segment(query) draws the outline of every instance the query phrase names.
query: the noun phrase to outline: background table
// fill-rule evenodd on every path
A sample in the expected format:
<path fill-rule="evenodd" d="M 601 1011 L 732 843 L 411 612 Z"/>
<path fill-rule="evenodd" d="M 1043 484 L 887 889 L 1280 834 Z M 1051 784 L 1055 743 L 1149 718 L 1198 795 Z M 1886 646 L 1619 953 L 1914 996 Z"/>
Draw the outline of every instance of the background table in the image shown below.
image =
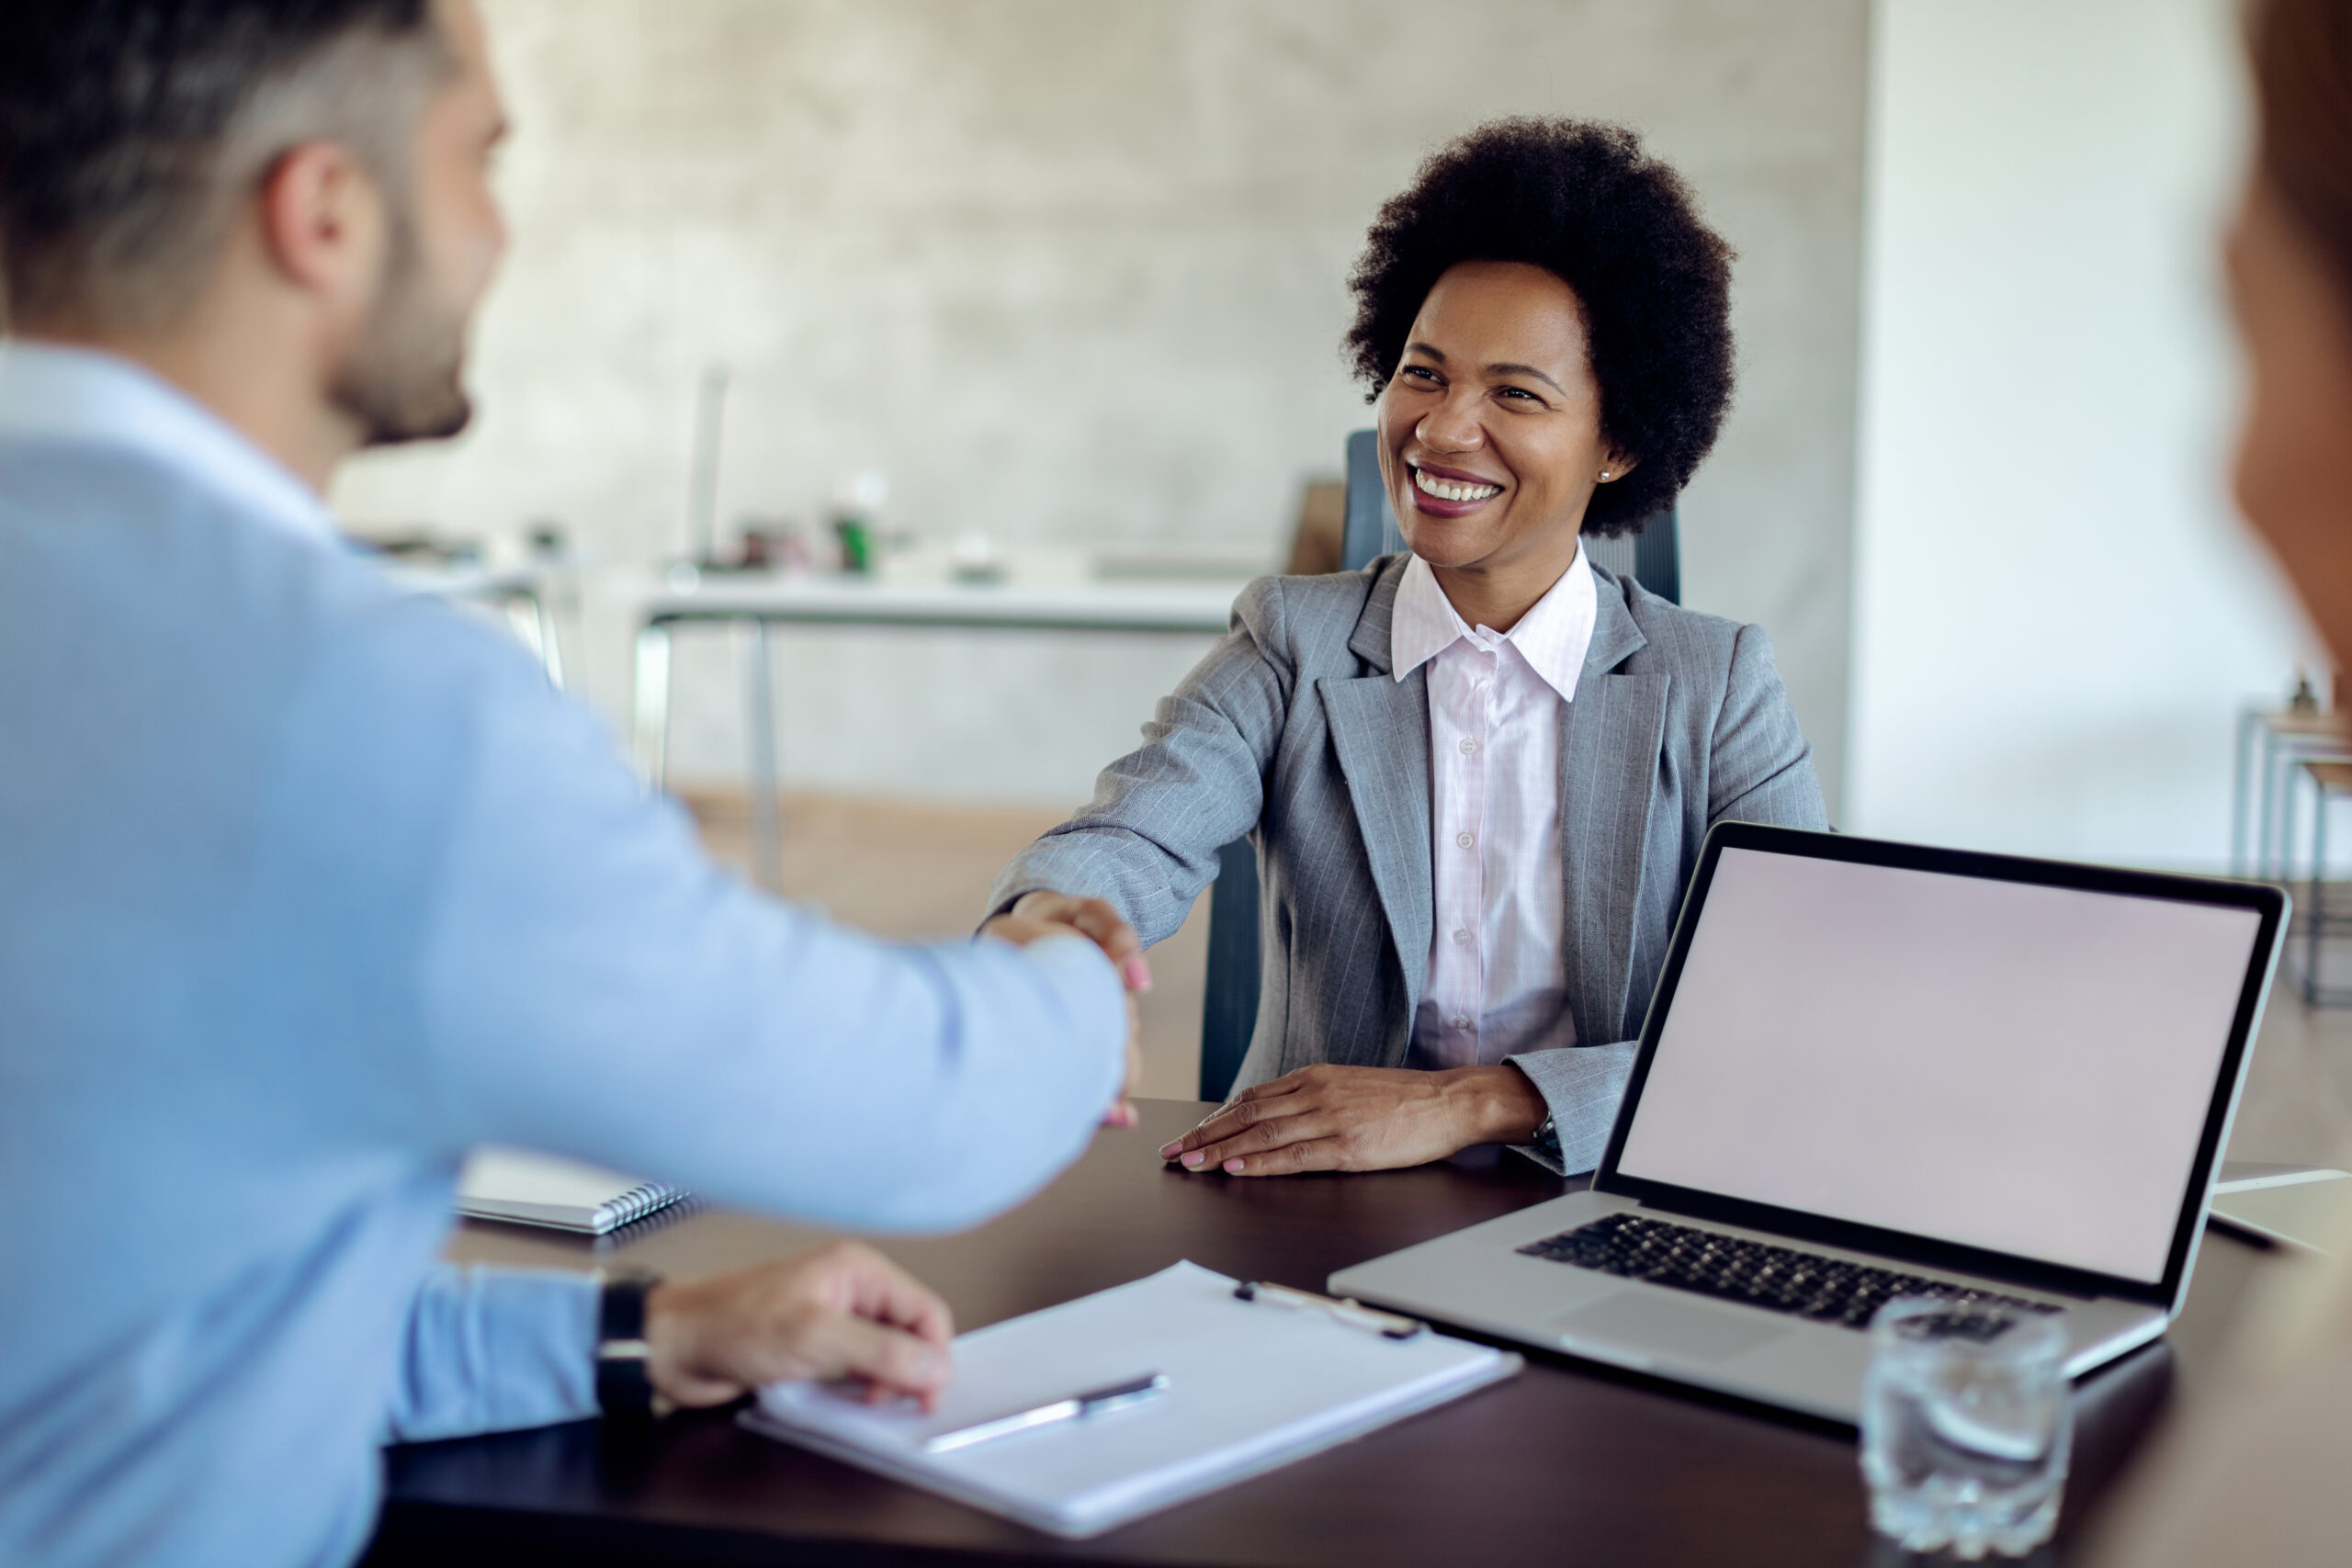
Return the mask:
<path fill-rule="evenodd" d="M 752 631 L 747 685 L 754 880 L 773 890 L 781 886 L 780 830 L 775 813 L 778 785 L 770 633 L 774 626 L 858 626 L 924 630 L 1051 631 L 1060 633 L 1222 636 L 1243 581 L 1131 582 L 1083 580 L 970 583 L 775 573 L 683 574 L 679 584 L 645 585 L 634 604 L 633 734 L 640 763 L 657 788 L 666 782 L 670 719 L 672 639 L 680 627 L 747 625 Z"/>
<path fill-rule="evenodd" d="M 385 567 L 386 576 L 403 590 L 484 606 L 503 614 L 511 631 L 541 664 L 552 684 L 560 688 L 567 684 L 555 609 L 559 573 L 554 566 L 544 562 L 498 567 L 421 567 L 395 562 Z"/>
<path fill-rule="evenodd" d="M 991 1563 L 1039 1561 L 1137 1564 L 1375 1565 L 1483 1562 L 1857 1564 L 1886 1559 L 1870 1541 L 1850 1432 L 1608 1369 L 1537 1354 L 1519 1379 L 1314 1458 L 1086 1542 L 1063 1542 L 735 1428 L 726 1415 L 673 1416 L 647 1438 L 610 1439 L 594 1422 L 390 1450 L 387 1512 L 370 1563 L 619 1562 Z M 881 1243 L 946 1295 L 963 1329 L 1059 1303 L 1189 1259 L 1222 1272 L 1319 1289 L 1332 1270 L 1572 1189 L 1511 1155 L 1483 1151 L 1419 1170 L 1250 1181 L 1168 1171 L 1154 1152 L 1210 1109 L 1188 1102 L 1144 1101 L 1141 1130 L 1101 1134 L 1089 1155 L 1028 1206 L 964 1235 Z M 2078 1391 L 2076 1450 L 2059 1545 L 2063 1554 L 2180 1377 L 2194 1377 L 2260 1255 L 2217 1235 L 2207 1236 L 2190 1310 L 2171 1337 L 2089 1378 Z M 467 1225 L 450 1249 L 459 1258 L 588 1268 L 625 1260 L 684 1277 L 794 1254 L 818 1234 L 715 1211 L 650 1231 L 599 1256 L 588 1244 L 513 1227 Z"/>
<path fill-rule="evenodd" d="M 2275 710 L 2250 706 L 2240 711 L 2234 751 L 2231 850 L 2232 874 L 2283 882 L 2291 876 L 2297 844 L 2298 788 L 2302 761 L 2352 759 L 2352 739 L 2347 739 L 2344 715 L 2334 712 Z M 2324 794 L 2316 808 L 2324 814 L 2327 807 Z"/>

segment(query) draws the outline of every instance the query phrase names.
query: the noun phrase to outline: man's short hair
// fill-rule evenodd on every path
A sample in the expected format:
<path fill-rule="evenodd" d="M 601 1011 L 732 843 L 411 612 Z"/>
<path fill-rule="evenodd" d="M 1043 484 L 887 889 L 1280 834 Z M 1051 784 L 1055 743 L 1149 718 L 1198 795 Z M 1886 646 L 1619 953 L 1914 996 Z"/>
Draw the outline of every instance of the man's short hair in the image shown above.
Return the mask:
<path fill-rule="evenodd" d="M 430 83 L 440 81 L 450 58 L 429 0 L 0 0 L 0 311 L 21 325 L 49 319 L 130 330 L 164 325 L 210 281 L 234 212 L 282 153 L 307 140 L 332 140 L 348 145 L 380 180 L 405 183 L 405 144 Z"/>

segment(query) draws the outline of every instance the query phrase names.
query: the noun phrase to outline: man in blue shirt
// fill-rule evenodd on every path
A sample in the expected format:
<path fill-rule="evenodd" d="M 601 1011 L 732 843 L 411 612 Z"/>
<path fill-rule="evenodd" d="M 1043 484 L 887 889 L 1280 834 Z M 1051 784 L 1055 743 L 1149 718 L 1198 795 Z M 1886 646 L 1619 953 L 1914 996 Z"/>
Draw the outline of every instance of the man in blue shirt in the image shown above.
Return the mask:
<path fill-rule="evenodd" d="M 14 338 L 0 343 L 0 1562 L 338 1564 L 365 1543 L 378 1497 L 380 1444 L 593 1415 L 599 1293 L 593 1278 L 437 1266 L 459 1158 L 476 1143 L 526 1145 L 689 1185 L 717 1199 L 841 1226 L 963 1226 L 1022 1199 L 1074 1156 L 1119 1096 L 1131 1020 L 1116 970 L 1076 932 L 1034 924 L 953 948 L 888 946 L 779 906 L 711 866 L 674 807 L 647 796 L 601 730 L 502 637 L 392 585 L 339 542 L 319 499 L 337 461 L 357 447 L 458 430 L 465 326 L 504 242 L 484 175 L 503 122 L 469 0 L 11 0 L 0 9 L 0 267 Z M 870 1250 L 835 1247 L 810 1258 L 643 1294 L 645 1363 L 653 1389 L 683 1404 L 716 1403 L 774 1378 L 849 1375 L 926 1396 L 946 1377 L 944 1306 Z"/>

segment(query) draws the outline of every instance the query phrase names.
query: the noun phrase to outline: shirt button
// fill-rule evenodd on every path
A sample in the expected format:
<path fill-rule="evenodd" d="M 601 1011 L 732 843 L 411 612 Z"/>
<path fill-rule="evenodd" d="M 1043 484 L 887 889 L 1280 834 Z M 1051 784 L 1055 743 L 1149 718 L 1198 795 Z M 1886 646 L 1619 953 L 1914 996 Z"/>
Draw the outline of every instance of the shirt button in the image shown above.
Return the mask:
<path fill-rule="evenodd" d="M 1465 831 L 1458 834 L 1456 840 L 1457 845 L 1464 849 L 1470 849 L 1476 842 L 1475 837 L 1472 833 Z"/>
<path fill-rule="evenodd" d="M 1472 1020 L 1465 1016 L 1459 1016 L 1452 1020 L 1452 1025 L 1455 1030 L 1467 1031 L 1471 1026 Z"/>
<path fill-rule="evenodd" d="M 1478 749 L 1478 743 L 1476 739 L 1464 738 L 1459 743 L 1459 750 L 1465 755 L 1475 754 Z"/>
<path fill-rule="evenodd" d="M 1453 940 L 1459 945 L 1468 945 L 1473 940 L 1473 932 L 1466 928 L 1456 929 L 1453 935 Z"/>

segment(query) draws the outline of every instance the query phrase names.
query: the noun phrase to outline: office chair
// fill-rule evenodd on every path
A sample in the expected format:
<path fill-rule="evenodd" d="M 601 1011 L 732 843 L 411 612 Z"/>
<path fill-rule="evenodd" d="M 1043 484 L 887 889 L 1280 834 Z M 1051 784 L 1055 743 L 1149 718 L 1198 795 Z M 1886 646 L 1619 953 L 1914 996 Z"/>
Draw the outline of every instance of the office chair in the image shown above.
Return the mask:
<path fill-rule="evenodd" d="M 1255 847 L 1246 837 L 1220 849 L 1218 874 L 1211 887 L 1198 1098 L 1221 1102 L 1227 1097 L 1254 1032 L 1261 983 L 1260 886 Z M 1347 475 L 1342 567 L 1354 571 L 1380 556 L 1403 551 L 1404 542 L 1380 479 L 1374 430 L 1351 433 L 1346 442 Z M 1645 590 L 1679 604 L 1679 517 L 1671 505 L 1656 515 L 1634 536 L 1585 537 L 1591 559 L 1622 576 L 1631 574 Z"/>

